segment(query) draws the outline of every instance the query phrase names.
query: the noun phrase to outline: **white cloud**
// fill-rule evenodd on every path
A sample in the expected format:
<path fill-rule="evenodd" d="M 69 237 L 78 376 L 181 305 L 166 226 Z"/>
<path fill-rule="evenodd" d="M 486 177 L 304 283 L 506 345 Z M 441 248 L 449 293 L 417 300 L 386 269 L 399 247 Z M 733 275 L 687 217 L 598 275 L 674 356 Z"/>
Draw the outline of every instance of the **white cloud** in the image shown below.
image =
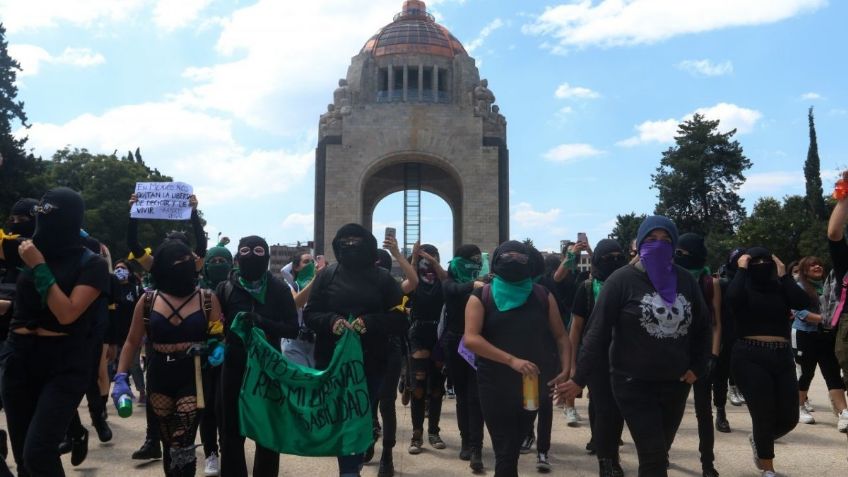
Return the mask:
<path fill-rule="evenodd" d="M 153 9 L 153 20 L 156 25 L 167 31 L 172 31 L 187 26 L 197 19 L 199 15 L 211 2 L 211 0 L 158 0 Z"/>
<path fill-rule="evenodd" d="M 533 208 L 532 205 L 526 202 L 522 202 L 512 207 L 511 218 L 522 227 L 527 228 L 535 228 L 546 227 L 554 224 L 559 218 L 561 210 L 557 208 L 553 208 L 547 211 L 538 211 Z"/>
<path fill-rule="evenodd" d="M 715 63 L 708 59 L 703 59 L 701 60 L 684 60 L 677 65 L 678 68 L 687 72 L 695 76 L 707 76 L 711 77 L 716 76 L 721 76 L 733 73 L 733 66 L 732 62 L 728 60 L 720 63 Z"/>
<path fill-rule="evenodd" d="M 569 162 L 584 158 L 593 157 L 601 155 L 605 152 L 597 149 L 589 144 L 579 143 L 573 144 L 562 144 L 555 147 L 546 152 L 543 156 L 546 160 L 553 162 Z"/>
<path fill-rule="evenodd" d="M 618 142 L 618 146 L 630 147 L 651 142 L 666 143 L 672 142 L 677 132 L 678 125 L 684 121 L 690 119 L 696 113 L 700 114 L 711 120 L 720 120 L 719 131 L 724 132 L 736 129 L 739 134 L 746 134 L 751 132 L 762 117 L 762 113 L 756 110 L 742 107 L 729 103 L 722 102 L 710 107 L 698 108 L 693 112 L 685 115 L 683 119 L 673 119 L 646 121 L 636 126 L 637 135 Z"/>
<path fill-rule="evenodd" d="M 121 106 L 107 111 L 101 115 L 85 114 L 63 124 L 34 123 L 30 129 L 17 132 L 29 136 L 28 145 L 43 157 L 49 157 L 57 150 L 69 145 L 83 147 L 97 153 L 110 153 L 115 150 L 122 151 L 140 146 L 146 163 L 163 171 L 179 180 L 192 183 L 198 196 L 206 204 L 216 204 L 231 200 L 255 199 L 285 191 L 309 172 L 314 160 L 314 152 L 309 145 L 298 151 L 250 149 L 238 143 L 233 136 L 231 121 L 189 110 L 174 102 L 161 102 Z"/>
<path fill-rule="evenodd" d="M 559 99 L 595 99 L 600 97 L 600 94 L 586 87 L 572 86 L 566 82 L 559 85 L 554 94 L 555 97 Z"/>
<path fill-rule="evenodd" d="M 740 188 L 740 195 L 760 194 L 761 195 L 768 194 L 785 193 L 787 188 L 792 187 L 799 187 L 804 185 L 805 181 L 804 175 L 802 171 L 770 171 L 772 172 L 753 173 L 747 175 L 745 183 Z"/>
<path fill-rule="evenodd" d="M 496 18 L 486 25 L 484 27 L 476 37 L 466 44 L 464 45 L 467 52 L 470 54 L 475 50 L 482 46 L 489 35 L 498 29 L 504 26 L 505 24 L 500 18 Z"/>
<path fill-rule="evenodd" d="M 822 95 L 818 93 L 814 92 L 807 92 L 801 95 L 801 100 L 810 100 L 810 101 L 823 99 Z"/>
<path fill-rule="evenodd" d="M 653 43 L 681 35 L 697 33 L 732 27 L 747 26 L 777 22 L 802 13 L 810 12 L 827 5 L 827 0 L 747 0 L 743 2 L 736 0 L 687 1 L 673 0 L 605 0 L 598 2 L 590 0 L 580 0 L 548 8 L 531 23 L 522 28 L 524 33 L 549 37 L 548 48 L 555 53 L 565 53 L 572 49 L 590 46 L 600 46 L 604 47 Z"/>
<path fill-rule="evenodd" d="M 66 47 L 62 53 L 56 56 L 52 55 L 46 50 L 38 46 L 26 44 L 11 44 L 8 48 L 10 56 L 16 59 L 20 64 L 22 69 L 19 75 L 20 77 L 33 76 L 38 74 L 43 63 L 50 64 L 58 64 L 67 65 L 84 68 L 99 65 L 106 61 L 104 56 L 87 48 L 82 48 Z"/>
<path fill-rule="evenodd" d="M 41 28 L 55 27 L 62 23 L 66 23 L 77 26 L 88 27 L 108 22 L 120 22 L 133 17 L 148 0 L 87 0 L 79 1 L 57 0 L 0 0 L 0 8 L 4 25 L 10 33 Z"/>
<path fill-rule="evenodd" d="M 314 231 L 314 213 L 291 213 L 283 220 L 282 225 L 283 229 L 288 229 L 305 232 L 311 235 Z"/>

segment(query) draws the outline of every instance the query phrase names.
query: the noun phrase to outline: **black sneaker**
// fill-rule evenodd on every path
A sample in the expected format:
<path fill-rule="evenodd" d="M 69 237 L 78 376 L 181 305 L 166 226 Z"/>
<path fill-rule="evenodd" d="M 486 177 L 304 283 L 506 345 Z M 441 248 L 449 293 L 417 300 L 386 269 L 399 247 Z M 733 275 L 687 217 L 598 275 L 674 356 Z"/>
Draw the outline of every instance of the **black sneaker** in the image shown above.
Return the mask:
<path fill-rule="evenodd" d="M 595 455 L 596 451 L 594 443 L 591 439 L 586 445 L 585 448 L 589 455 Z"/>
<path fill-rule="evenodd" d="M 520 454 L 526 454 L 530 453 L 535 442 L 535 437 L 531 434 L 526 437 L 523 441 L 520 448 Z"/>
<path fill-rule="evenodd" d="M 131 458 L 134 460 L 145 460 L 158 459 L 162 458 L 162 452 L 159 441 L 145 440 L 140 448 L 132 454 Z"/>
<path fill-rule="evenodd" d="M 109 425 L 104 418 L 96 420 L 98 422 L 93 422 L 93 426 L 97 432 L 98 438 L 102 443 L 108 442 L 112 439 L 113 435 Z"/>
<path fill-rule="evenodd" d="M 384 449 L 383 453 L 380 460 L 379 465 L 377 477 L 393 477 L 395 473 L 394 471 L 393 460 L 391 452 L 391 449 Z"/>
<path fill-rule="evenodd" d="M 537 459 L 536 468 L 539 473 L 549 473 L 551 470 L 551 465 L 548 460 L 547 453 L 539 452 L 537 455 Z"/>
<path fill-rule="evenodd" d="M 471 457 L 471 450 L 467 443 L 463 442 L 461 445 L 461 449 L 459 453 L 459 459 L 463 461 L 469 461 Z"/>
<path fill-rule="evenodd" d="M 720 432 L 725 433 L 730 433 L 731 429 L 728 421 L 726 417 L 726 413 L 724 408 L 716 408 L 715 429 Z"/>
<path fill-rule="evenodd" d="M 719 477 L 719 473 L 718 472 L 714 467 L 711 466 L 703 468 L 702 476 L 705 477 Z"/>
<path fill-rule="evenodd" d="M 417 455 L 421 453 L 423 445 L 423 441 L 422 437 L 423 431 L 419 430 L 414 430 L 408 450 L 408 453 L 412 455 Z"/>
<path fill-rule="evenodd" d="M 428 439 L 429 443 L 433 448 L 441 450 L 446 448 L 446 445 L 438 433 L 428 433 Z"/>
<path fill-rule="evenodd" d="M 623 477 L 624 475 L 623 470 L 620 465 L 619 461 L 609 458 L 598 458 L 599 468 L 599 477 Z"/>
<path fill-rule="evenodd" d="M 71 462 L 72 466 L 78 466 L 86 459 L 88 450 L 88 438 L 89 434 L 87 430 L 84 430 L 82 437 L 71 439 Z"/>
<path fill-rule="evenodd" d="M 471 449 L 470 461 L 469 465 L 473 472 L 481 472 L 484 467 L 482 459 L 482 454 L 481 449 L 477 448 Z"/>
<path fill-rule="evenodd" d="M 72 445 L 70 437 L 66 433 L 64 439 L 59 443 L 58 450 L 61 456 L 62 455 L 70 453 L 72 449 Z"/>

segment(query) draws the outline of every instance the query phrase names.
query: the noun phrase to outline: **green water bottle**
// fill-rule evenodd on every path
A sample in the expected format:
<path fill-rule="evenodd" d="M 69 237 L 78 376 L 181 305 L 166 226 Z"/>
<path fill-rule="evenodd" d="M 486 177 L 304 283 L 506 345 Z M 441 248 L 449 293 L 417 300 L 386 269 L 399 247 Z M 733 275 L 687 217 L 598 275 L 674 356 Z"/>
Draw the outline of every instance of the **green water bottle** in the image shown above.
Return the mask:
<path fill-rule="evenodd" d="M 118 402 L 117 409 L 119 416 L 123 418 L 127 418 L 132 415 L 133 407 L 133 400 L 128 394 L 124 394 L 119 397 Z"/>

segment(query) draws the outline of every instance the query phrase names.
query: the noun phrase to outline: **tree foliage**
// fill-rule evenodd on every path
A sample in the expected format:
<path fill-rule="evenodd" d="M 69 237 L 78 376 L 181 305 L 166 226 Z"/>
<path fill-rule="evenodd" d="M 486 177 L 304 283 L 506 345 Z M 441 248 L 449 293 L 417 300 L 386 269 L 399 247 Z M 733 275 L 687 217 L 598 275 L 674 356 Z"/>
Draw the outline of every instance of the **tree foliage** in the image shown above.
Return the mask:
<path fill-rule="evenodd" d="M 622 215 L 617 215 L 615 225 L 608 238 L 614 239 L 619 242 L 623 250 L 629 251 L 631 243 L 637 236 L 638 229 L 642 222 L 646 217 L 645 213 L 638 215 L 634 212 Z"/>
<path fill-rule="evenodd" d="M 817 219 L 823 221 L 828 219 L 824 198 L 824 194 L 820 172 L 820 159 L 818 154 L 817 139 L 813 111 L 811 106 L 808 111 L 809 135 L 809 145 L 807 157 L 804 166 L 804 171 L 806 186 L 806 200 L 809 207 Z"/>
<path fill-rule="evenodd" d="M 751 162 L 744 154 L 741 145 L 733 139 L 736 129 L 723 134 L 718 131 L 719 121 L 708 120 L 696 113 L 691 120 L 684 121 L 679 127 L 674 146 L 663 152 L 661 162 L 652 178 L 659 195 L 655 213 L 667 216 L 675 222 L 681 232 L 694 232 L 706 236 L 712 233 L 732 233 L 745 217 L 742 201 L 736 190 L 745 182 L 744 171 L 751 167 Z"/>

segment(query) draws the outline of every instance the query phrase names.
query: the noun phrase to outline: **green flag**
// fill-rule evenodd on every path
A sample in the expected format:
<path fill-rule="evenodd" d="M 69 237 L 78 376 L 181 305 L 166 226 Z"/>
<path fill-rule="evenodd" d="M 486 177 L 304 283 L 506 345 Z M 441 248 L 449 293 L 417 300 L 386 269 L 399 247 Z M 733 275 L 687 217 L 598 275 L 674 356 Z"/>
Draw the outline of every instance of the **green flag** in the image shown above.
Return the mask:
<path fill-rule="evenodd" d="M 294 363 L 266 341 L 263 331 L 242 320 L 240 312 L 229 329 L 245 342 L 247 362 L 239 400 L 240 433 L 264 447 L 280 453 L 304 456 L 339 456 L 363 453 L 372 442 L 371 412 L 360 342 L 356 332 L 346 330 L 336 344 L 332 359 L 327 369 L 320 371 Z"/>

